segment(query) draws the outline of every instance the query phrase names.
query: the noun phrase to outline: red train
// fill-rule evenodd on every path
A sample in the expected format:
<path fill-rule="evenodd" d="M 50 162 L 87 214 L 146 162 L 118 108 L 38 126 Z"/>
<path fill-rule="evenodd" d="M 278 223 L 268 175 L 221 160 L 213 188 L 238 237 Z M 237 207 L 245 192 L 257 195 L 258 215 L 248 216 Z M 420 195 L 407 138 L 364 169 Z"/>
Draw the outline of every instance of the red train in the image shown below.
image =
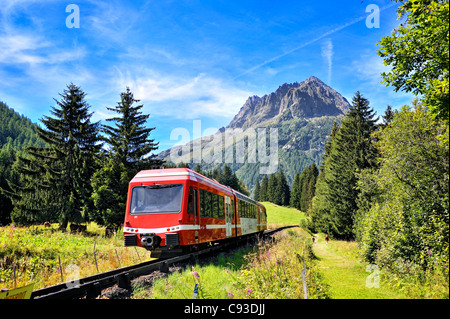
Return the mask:
<path fill-rule="evenodd" d="M 201 246 L 240 236 L 261 232 L 267 229 L 266 209 L 263 205 L 229 187 L 222 185 L 215 181 L 187 168 L 145 170 L 138 173 L 130 182 L 129 186 L 124 227 L 124 240 L 125 246 L 140 246 L 150 250 L 152 257 L 162 257 L 174 255 L 195 249 Z"/>

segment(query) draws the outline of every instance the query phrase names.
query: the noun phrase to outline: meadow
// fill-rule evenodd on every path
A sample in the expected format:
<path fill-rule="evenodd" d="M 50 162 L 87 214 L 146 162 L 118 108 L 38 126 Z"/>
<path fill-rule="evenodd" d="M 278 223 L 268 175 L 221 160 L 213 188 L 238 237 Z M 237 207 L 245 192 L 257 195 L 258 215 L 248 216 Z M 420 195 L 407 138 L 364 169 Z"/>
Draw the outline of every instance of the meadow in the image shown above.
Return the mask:
<path fill-rule="evenodd" d="M 273 241 L 261 241 L 255 245 L 244 247 L 229 253 L 222 253 L 216 258 L 204 264 L 197 264 L 190 266 L 183 270 L 174 272 L 168 276 L 155 279 L 151 286 L 144 284 L 134 284 L 132 298 L 141 299 L 186 299 L 193 298 L 195 285 L 198 284 L 198 299 L 302 299 L 306 297 L 312 299 L 323 299 L 328 298 L 327 287 L 318 271 L 314 257 L 311 250 L 310 236 L 302 229 L 297 227 L 285 230 L 274 235 Z"/>
<path fill-rule="evenodd" d="M 11 288 L 24 286 L 34 282 L 34 289 L 45 287 L 106 271 L 138 263 L 150 259 L 149 253 L 141 249 L 136 249 L 132 247 L 124 247 L 121 230 L 109 237 L 104 237 L 105 229 L 93 223 L 89 223 L 85 233 L 74 233 L 58 231 L 58 224 L 52 224 L 50 228 L 42 225 L 27 227 L 17 227 L 13 225 L 0 227 L 0 288 Z"/>
<path fill-rule="evenodd" d="M 244 247 L 229 253 L 222 253 L 216 258 L 204 264 L 196 264 L 180 271 L 176 271 L 166 277 L 155 279 L 150 287 L 146 284 L 138 283 L 134 285 L 132 298 L 143 299 L 143 298 L 160 299 L 172 298 L 177 299 L 192 298 L 195 284 L 199 286 L 197 298 L 202 299 L 208 298 L 223 299 L 302 299 L 306 298 L 319 299 L 328 298 L 328 288 L 316 266 L 317 262 L 312 252 L 312 246 L 311 235 L 302 228 L 297 227 L 288 229 L 276 234 L 271 241 L 261 241 L 254 245 Z M 267 210 L 269 229 L 285 225 L 301 225 L 307 218 L 303 213 L 295 209 L 280 206 L 267 202 L 263 202 Z"/>

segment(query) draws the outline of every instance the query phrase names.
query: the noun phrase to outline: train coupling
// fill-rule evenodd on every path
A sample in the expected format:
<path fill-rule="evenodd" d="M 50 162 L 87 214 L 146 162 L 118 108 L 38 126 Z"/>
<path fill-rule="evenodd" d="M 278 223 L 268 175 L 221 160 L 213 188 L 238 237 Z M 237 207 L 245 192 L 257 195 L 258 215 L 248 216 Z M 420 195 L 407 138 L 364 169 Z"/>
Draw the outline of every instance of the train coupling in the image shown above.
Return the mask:
<path fill-rule="evenodd" d="M 159 247 L 159 246 L 161 242 L 161 237 L 158 236 L 154 234 L 142 234 L 140 237 L 140 241 L 141 243 L 146 249 L 151 250 L 155 249 L 155 248 Z"/>

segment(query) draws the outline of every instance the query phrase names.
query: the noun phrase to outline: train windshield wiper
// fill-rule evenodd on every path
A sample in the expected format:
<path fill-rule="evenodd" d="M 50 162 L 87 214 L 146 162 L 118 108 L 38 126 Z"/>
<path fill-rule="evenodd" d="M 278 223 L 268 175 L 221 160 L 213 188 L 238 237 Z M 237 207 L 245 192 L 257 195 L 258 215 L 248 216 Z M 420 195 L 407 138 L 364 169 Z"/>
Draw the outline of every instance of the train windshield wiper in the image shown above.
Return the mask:
<path fill-rule="evenodd" d="M 158 185 L 154 184 L 156 185 L 146 185 L 142 186 L 143 188 L 150 189 L 159 189 L 172 188 L 181 186 L 180 184 L 176 184 L 162 185 Z"/>

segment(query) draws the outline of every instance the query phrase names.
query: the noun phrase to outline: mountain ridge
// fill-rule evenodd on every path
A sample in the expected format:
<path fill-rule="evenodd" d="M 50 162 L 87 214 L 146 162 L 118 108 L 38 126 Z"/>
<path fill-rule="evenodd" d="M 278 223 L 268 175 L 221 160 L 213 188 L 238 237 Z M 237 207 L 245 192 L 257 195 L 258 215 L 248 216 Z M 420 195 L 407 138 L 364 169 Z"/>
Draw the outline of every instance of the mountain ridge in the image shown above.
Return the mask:
<path fill-rule="evenodd" d="M 271 119 L 276 119 L 281 116 L 286 120 L 300 118 L 311 118 L 325 116 L 332 116 L 343 115 L 348 112 L 350 105 L 343 96 L 314 76 L 311 76 L 307 79 L 299 83 L 295 82 L 290 84 L 286 83 L 279 86 L 277 90 L 261 97 L 254 95 L 249 97 L 239 111 L 226 128 L 247 128 L 253 126 Z"/>

